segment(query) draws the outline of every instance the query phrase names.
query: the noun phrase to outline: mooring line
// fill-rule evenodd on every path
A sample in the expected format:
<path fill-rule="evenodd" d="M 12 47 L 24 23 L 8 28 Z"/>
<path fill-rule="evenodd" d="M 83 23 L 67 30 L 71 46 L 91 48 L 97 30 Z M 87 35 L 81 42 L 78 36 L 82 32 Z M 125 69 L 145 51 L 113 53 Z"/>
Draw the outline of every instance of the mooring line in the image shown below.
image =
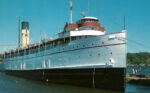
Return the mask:
<path fill-rule="evenodd" d="M 93 88 L 95 88 L 95 67 L 93 70 Z"/>

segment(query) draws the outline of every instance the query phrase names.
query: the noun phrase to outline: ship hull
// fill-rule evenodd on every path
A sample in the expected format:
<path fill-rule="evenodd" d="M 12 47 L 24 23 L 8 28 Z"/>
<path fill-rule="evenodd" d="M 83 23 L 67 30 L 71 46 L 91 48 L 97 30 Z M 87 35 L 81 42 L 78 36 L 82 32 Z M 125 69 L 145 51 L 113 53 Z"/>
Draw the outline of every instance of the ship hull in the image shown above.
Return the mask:
<path fill-rule="evenodd" d="M 104 89 L 118 91 L 125 91 L 125 68 L 73 68 L 71 69 L 50 69 L 32 70 L 6 70 L 6 73 L 10 75 L 14 75 L 20 77 L 26 78 L 34 80 L 37 80 L 50 83 L 59 83 L 73 85 L 85 87 L 92 88 L 100 89 Z"/>
<path fill-rule="evenodd" d="M 61 41 L 65 43 L 66 44 L 61 45 L 59 41 L 61 40 L 55 40 L 49 44 L 44 44 L 42 49 L 42 46 L 38 47 L 39 50 L 37 52 L 37 48 L 30 49 L 30 53 L 29 50 L 22 52 L 19 56 L 15 55 L 15 57 L 11 53 L 10 57 L 6 57 L 4 60 L 4 67 L 7 74 L 9 74 L 25 78 L 36 80 L 38 80 L 50 83 L 52 82 L 56 83 L 60 83 L 80 86 L 99 89 L 103 89 L 120 91 L 124 91 L 125 83 L 125 79 L 126 57 L 126 51 L 125 32 L 120 32 L 122 33 L 106 34 L 107 35 L 93 36 L 84 37 L 69 38 L 67 39 L 71 41 L 70 42 L 65 39 L 68 43 L 64 42 L 64 40 Z"/>

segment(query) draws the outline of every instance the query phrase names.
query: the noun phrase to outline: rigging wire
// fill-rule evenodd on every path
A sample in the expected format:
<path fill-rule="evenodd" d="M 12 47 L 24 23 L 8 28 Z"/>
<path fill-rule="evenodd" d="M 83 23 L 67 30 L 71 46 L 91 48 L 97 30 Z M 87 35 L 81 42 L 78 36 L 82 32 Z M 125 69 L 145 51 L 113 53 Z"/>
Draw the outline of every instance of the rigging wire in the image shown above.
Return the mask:
<path fill-rule="evenodd" d="M 112 17 L 113 18 L 107 17 L 105 20 L 111 23 L 116 25 L 117 26 L 121 28 L 124 28 L 124 24 L 126 23 L 121 24 L 113 20 L 115 19 Z M 123 19 L 124 19 L 124 23 L 125 21 L 125 15 Z M 103 12 L 104 15 L 107 15 L 105 14 L 107 13 Z"/>
<path fill-rule="evenodd" d="M 142 43 L 135 41 L 136 40 L 127 39 L 127 40 L 136 44 L 143 47 L 150 49 L 150 46 L 148 46 Z"/>
<path fill-rule="evenodd" d="M 132 45 L 128 43 L 128 47 L 129 47 L 139 52 L 141 52 L 141 50 L 136 47 L 135 47 Z"/>

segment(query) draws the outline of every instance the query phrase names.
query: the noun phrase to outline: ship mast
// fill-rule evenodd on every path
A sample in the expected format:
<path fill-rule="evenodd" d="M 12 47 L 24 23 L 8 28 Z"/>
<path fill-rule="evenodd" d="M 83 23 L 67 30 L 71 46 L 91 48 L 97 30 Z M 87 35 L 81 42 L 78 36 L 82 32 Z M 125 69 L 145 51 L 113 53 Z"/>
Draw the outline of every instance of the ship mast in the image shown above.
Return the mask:
<path fill-rule="evenodd" d="M 20 18 L 19 16 L 18 23 L 18 45 L 19 49 L 21 44 L 20 43 Z"/>
<path fill-rule="evenodd" d="M 73 7 L 72 0 L 70 0 L 70 24 L 72 24 L 73 23 L 72 18 L 72 9 Z"/>
<path fill-rule="evenodd" d="M 124 15 L 124 30 L 126 30 L 126 20 Z"/>

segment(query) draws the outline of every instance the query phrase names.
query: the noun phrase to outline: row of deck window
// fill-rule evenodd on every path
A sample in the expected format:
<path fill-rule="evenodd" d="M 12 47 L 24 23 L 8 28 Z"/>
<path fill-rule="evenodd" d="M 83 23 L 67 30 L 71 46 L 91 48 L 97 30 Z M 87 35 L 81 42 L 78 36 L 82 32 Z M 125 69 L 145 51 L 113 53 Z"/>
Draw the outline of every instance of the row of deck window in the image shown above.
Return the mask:
<path fill-rule="evenodd" d="M 13 52 L 13 51 L 10 53 L 5 53 L 4 57 L 6 58 L 10 58 L 14 57 L 27 55 L 35 53 L 46 50 L 53 48 L 60 47 L 61 45 L 61 47 L 66 45 L 71 41 L 83 38 L 86 38 L 88 36 L 82 36 L 78 37 L 72 37 L 60 39 L 48 42 L 45 42 L 39 45 L 34 46 L 26 49 L 21 50 L 17 50 Z"/>

